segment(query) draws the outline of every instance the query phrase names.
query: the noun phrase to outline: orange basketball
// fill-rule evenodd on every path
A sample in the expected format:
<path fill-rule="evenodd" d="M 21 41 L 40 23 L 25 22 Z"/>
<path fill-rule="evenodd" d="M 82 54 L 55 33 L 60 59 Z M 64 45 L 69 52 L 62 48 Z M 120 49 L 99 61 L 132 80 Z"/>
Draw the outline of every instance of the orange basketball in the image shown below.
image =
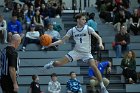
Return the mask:
<path fill-rule="evenodd" d="M 42 46 L 47 46 L 51 44 L 52 42 L 52 37 L 50 35 L 46 34 L 42 35 L 40 38 L 40 42 Z"/>

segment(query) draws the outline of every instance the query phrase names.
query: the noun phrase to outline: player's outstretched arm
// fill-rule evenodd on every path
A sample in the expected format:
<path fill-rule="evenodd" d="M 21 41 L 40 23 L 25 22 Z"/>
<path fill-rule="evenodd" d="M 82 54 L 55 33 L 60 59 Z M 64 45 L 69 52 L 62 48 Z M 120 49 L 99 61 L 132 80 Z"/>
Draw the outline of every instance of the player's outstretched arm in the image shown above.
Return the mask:
<path fill-rule="evenodd" d="M 55 42 L 50 44 L 48 47 L 54 46 L 62 44 L 67 40 L 70 39 L 68 38 L 70 37 L 65 35 L 63 38 Z"/>

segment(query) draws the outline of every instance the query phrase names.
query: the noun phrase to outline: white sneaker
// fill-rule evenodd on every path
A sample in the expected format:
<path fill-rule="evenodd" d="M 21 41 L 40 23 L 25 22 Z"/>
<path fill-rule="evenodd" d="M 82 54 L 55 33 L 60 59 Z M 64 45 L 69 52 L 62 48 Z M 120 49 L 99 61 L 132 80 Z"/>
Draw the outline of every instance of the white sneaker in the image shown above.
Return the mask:
<path fill-rule="evenodd" d="M 53 65 L 54 61 L 49 62 L 48 64 L 44 65 L 45 70 L 46 69 L 49 69 L 55 67 Z"/>
<path fill-rule="evenodd" d="M 106 87 L 102 87 L 101 89 L 101 93 L 109 93 L 106 89 Z"/>
<path fill-rule="evenodd" d="M 8 43 L 5 39 L 4 43 L 7 44 Z"/>

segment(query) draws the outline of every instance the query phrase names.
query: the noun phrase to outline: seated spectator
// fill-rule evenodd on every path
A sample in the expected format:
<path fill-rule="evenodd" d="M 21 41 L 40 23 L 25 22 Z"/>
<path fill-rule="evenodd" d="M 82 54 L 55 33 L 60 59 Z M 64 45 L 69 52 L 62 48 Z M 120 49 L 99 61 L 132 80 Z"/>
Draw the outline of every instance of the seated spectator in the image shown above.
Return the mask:
<path fill-rule="evenodd" d="M 23 1 L 24 3 L 25 4 L 29 7 L 33 6 L 32 1 L 35 1 L 33 0 L 25 0 Z"/>
<path fill-rule="evenodd" d="M 44 21 L 44 23 L 46 26 L 49 22 L 49 12 L 48 7 L 45 6 L 45 4 L 42 4 L 40 9 L 40 13 L 41 17 Z"/>
<path fill-rule="evenodd" d="M 29 9 L 28 5 L 27 4 L 23 4 L 22 11 L 24 16 L 24 18 L 27 13 Z"/>
<path fill-rule="evenodd" d="M 135 34 L 133 35 L 138 35 L 138 33 L 140 29 L 140 19 L 138 15 L 138 9 L 134 9 L 134 13 L 132 15 L 130 19 L 130 30 Z"/>
<path fill-rule="evenodd" d="M 6 19 L 5 21 L 2 15 L 0 15 L 0 31 L 2 34 L 3 36 L 4 34 L 4 43 L 7 43 L 7 26 Z"/>
<path fill-rule="evenodd" d="M 35 12 L 34 13 L 34 8 L 32 4 L 29 8 L 28 12 L 25 14 L 25 18 L 26 30 L 28 30 L 30 25 Z"/>
<path fill-rule="evenodd" d="M 48 92 L 51 93 L 61 93 L 61 86 L 59 82 L 57 81 L 57 77 L 56 73 L 52 73 L 51 76 L 51 80 L 48 84 Z"/>
<path fill-rule="evenodd" d="M 125 80 L 129 83 L 136 83 L 137 81 L 137 77 L 136 68 L 136 64 L 135 55 L 134 51 L 130 50 L 132 51 L 128 51 L 124 57 L 121 62 L 121 67 L 123 70 L 123 72 L 122 73 L 125 78 Z"/>
<path fill-rule="evenodd" d="M 45 4 L 45 0 L 35 0 L 34 5 L 35 5 L 35 9 L 38 8 L 40 8 L 42 4 Z"/>
<path fill-rule="evenodd" d="M 67 82 L 66 89 L 67 87 L 67 93 L 82 93 L 82 90 L 81 86 L 80 81 L 78 81 L 76 77 L 76 73 L 72 71 L 71 73 L 70 71 L 70 78 Z"/>
<path fill-rule="evenodd" d="M 118 58 L 123 56 L 121 56 L 123 50 L 123 52 L 124 52 L 129 50 L 130 36 L 127 32 L 127 28 L 124 26 L 122 26 L 120 32 L 115 35 L 115 44 L 113 45 L 116 53 L 116 57 Z"/>
<path fill-rule="evenodd" d="M 12 0 L 4 0 L 5 4 L 5 8 L 4 11 L 7 12 L 13 9 L 13 4 Z"/>
<path fill-rule="evenodd" d="M 116 28 L 119 33 L 121 26 L 122 25 L 123 25 L 127 28 L 128 23 L 128 19 L 126 15 L 124 10 L 122 9 L 120 9 L 118 14 L 117 12 L 115 15 L 115 16 L 113 24 L 114 24 L 114 28 Z"/>
<path fill-rule="evenodd" d="M 113 21 L 113 14 L 112 10 L 113 12 L 113 7 L 111 2 L 107 1 L 109 2 L 102 1 L 101 7 L 100 11 L 101 9 L 99 16 L 100 18 L 105 19 L 103 20 L 107 23 L 112 23 Z"/>
<path fill-rule="evenodd" d="M 103 78 L 103 82 L 106 88 L 108 86 L 109 82 L 109 80 L 108 79 L 103 76 L 105 75 L 103 75 L 106 68 L 107 68 L 107 73 L 110 73 L 111 71 L 111 62 L 107 61 L 100 62 L 100 63 L 96 60 L 95 62 L 97 63 L 95 63 L 101 73 L 101 74 Z M 94 71 L 91 67 L 90 69 L 89 67 L 88 74 L 90 78 L 90 86 L 92 87 L 92 91 L 95 92 L 97 91 L 95 87 L 100 84 L 99 83 L 99 82 L 95 75 Z"/>
<path fill-rule="evenodd" d="M 38 31 L 35 31 L 35 25 L 33 23 L 30 27 L 30 31 L 26 33 L 25 39 L 24 40 L 23 45 L 21 50 L 24 52 L 26 48 L 27 44 L 31 43 L 40 44 L 40 38 L 39 40 L 40 35 Z"/>
<path fill-rule="evenodd" d="M 38 9 L 35 11 L 35 15 L 33 17 L 33 24 L 35 24 L 36 30 L 40 32 L 40 35 L 44 34 L 43 30 L 44 26 L 44 24 L 40 14 L 40 11 Z"/>
<path fill-rule="evenodd" d="M 17 17 L 18 21 L 22 22 L 24 18 L 23 11 L 22 10 L 22 6 L 21 5 L 17 3 L 14 8 L 12 12 L 12 15 L 17 15 Z"/>
<path fill-rule="evenodd" d="M 107 18 L 106 17 L 106 13 L 107 7 L 105 1 L 101 1 L 100 4 L 101 4 L 100 8 L 100 12 L 99 17 L 103 19 Z"/>
<path fill-rule="evenodd" d="M 47 29 L 44 33 L 45 34 L 47 34 L 51 36 L 52 38 L 52 42 L 58 41 L 60 39 L 60 35 L 59 32 L 53 29 L 53 24 L 52 23 L 48 23 L 46 30 Z M 53 50 L 57 50 L 57 46 L 53 46 L 48 48 L 52 48 Z"/>
<path fill-rule="evenodd" d="M 13 34 L 19 34 L 21 37 L 22 39 L 24 35 L 22 31 L 22 26 L 21 22 L 17 20 L 17 15 L 12 15 L 12 19 L 8 24 L 8 28 L 7 26 L 8 30 L 8 40 L 10 41 Z"/>
<path fill-rule="evenodd" d="M 49 16 L 51 17 L 49 18 L 57 18 L 55 17 L 60 18 L 60 14 L 59 16 L 58 14 L 58 10 L 56 9 L 58 9 L 58 5 L 55 3 L 54 2 L 50 8 L 49 7 L 50 12 Z M 57 17 L 58 15 L 59 17 Z"/>
<path fill-rule="evenodd" d="M 40 88 L 40 84 L 38 83 L 39 79 L 40 78 L 36 75 L 32 75 L 32 80 L 33 80 L 30 85 L 29 93 L 43 93 Z"/>

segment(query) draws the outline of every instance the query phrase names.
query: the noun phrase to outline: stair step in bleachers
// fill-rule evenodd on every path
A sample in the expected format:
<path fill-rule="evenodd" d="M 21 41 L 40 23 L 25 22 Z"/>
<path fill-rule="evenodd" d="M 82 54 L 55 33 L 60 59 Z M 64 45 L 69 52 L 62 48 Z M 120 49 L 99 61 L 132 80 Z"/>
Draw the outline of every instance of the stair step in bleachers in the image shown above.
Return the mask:
<path fill-rule="evenodd" d="M 70 51 L 27 51 L 25 52 L 19 51 L 19 54 L 20 58 L 33 58 L 37 59 L 46 58 L 58 58 L 62 57 L 68 53 Z"/>
<path fill-rule="evenodd" d="M 19 93 L 29 93 L 27 92 L 30 86 L 28 85 L 29 86 L 20 85 Z M 48 93 L 48 86 L 46 85 L 41 85 L 41 90 L 46 93 Z M 66 93 L 66 85 L 61 85 L 61 93 Z M 83 93 L 87 93 L 86 90 L 86 85 L 82 85 Z"/>
<path fill-rule="evenodd" d="M 23 85 L 24 84 L 30 84 L 32 80 L 32 76 L 19 76 L 18 80 L 18 84 L 22 85 L 21 84 Z M 39 83 L 42 84 L 49 84 L 47 83 L 51 80 L 51 76 L 39 76 Z M 70 78 L 70 76 L 57 76 L 58 80 L 60 83 L 61 84 L 66 84 L 67 82 Z M 83 83 L 83 76 L 77 76 L 77 78 L 81 83 L 82 85 Z"/>
<path fill-rule="evenodd" d="M 109 57 L 116 57 L 116 55 L 114 50 L 109 50 Z M 135 52 L 136 56 L 136 57 L 140 57 L 140 50 L 132 50 Z"/>
<path fill-rule="evenodd" d="M 70 43 L 64 43 L 66 44 L 59 45 L 58 48 L 59 51 L 65 51 L 72 50 L 72 44 Z M 26 46 L 26 50 L 29 51 L 36 51 L 34 50 L 39 51 L 41 50 L 41 46 L 36 44 L 29 44 Z M 4 47 L 8 45 L 9 44 L 7 44 L 0 44 L 0 49 L 6 48 Z M 18 49 L 19 51 L 22 47 L 22 44 L 21 44 Z"/>
<path fill-rule="evenodd" d="M 72 70 L 73 71 L 77 74 L 80 74 L 80 67 L 57 67 L 47 70 L 42 67 L 22 67 L 21 66 L 19 75 L 31 75 L 35 74 L 40 75 L 50 75 L 55 72 L 55 73 L 63 75 L 69 74 Z"/>
<path fill-rule="evenodd" d="M 126 84 L 126 92 L 129 93 L 136 93 L 134 92 L 140 93 L 140 84 Z"/>
<path fill-rule="evenodd" d="M 130 45 L 129 43 L 130 49 L 134 50 L 132 49 L 136 50 L 139 50 L 140 48 L 140 44 L 138 43 L 130 43 Z M 112 49 L 112 44 L 111 43 L 107 43 L 106 45 L 105 43 L 105 49 L 108 50 L 112 50 L 113 48 Z"/>
<path fill-rule="evenodd" d="M 121 62 L 122 58 L 113 58 L 113 59 L 112 63 L 113 61 L 112 65 L 115 66 L 120 66 L 121 64 Z M 140 66 L 140 58 L 136 58 L 136 65 L 139 66 Z"/>
<path fill-rule="evenodd" d="M 102 37 L 104 43 L 112 43 L 115 39 L 115 37 L 113 36 L 108 36 L 110 37 L 104 36 L 106 37 Z M 133 43 L 139 43 L 140 42 L 139 37 L 140 39 L 140 36 L 130 36 L 130 42 Z"/>
<path fill-rule="evenodd" d="M 123 71 L 121 67 L 120 66 L 116 66 L 116 70 L 117 70 L 116 74 L 122 74 L 122 70 Z M 136 66 L 136 72 L 140 72 L 140 66 Z"/>
<path fill-rule="evenodd" d="M 58 60 L 56 59 L 31 59 L 33 58 L 26 59 L 22 58 L 24 59 L 20 59 L 20 66 L 24 67 L 28 67 L 29 65 L 29 67 L 34 66 L 43 66 L 48 63 L 48 62 Z M 77 62 L 68 62 L 70 63 L 63 65 L 66 66 L 73 66 L 71 67 L 75 66 L 73 67 L 77 66 Z"/>

